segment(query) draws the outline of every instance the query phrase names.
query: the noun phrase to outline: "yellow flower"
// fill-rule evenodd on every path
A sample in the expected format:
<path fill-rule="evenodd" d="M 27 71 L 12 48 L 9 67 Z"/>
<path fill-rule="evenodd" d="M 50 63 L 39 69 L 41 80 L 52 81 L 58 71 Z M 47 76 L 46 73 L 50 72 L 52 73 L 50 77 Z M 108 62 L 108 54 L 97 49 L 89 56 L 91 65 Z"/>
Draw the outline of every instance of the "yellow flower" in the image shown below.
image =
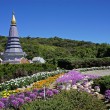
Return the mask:
<path fill-rule="evenodd" d="M 49 77 L 46 79 L 35 82 L 32 84 L 32 87 L 23 88 L 19 88 L 15 90 L 11 90 L 7 91 L 6 90 L 1 92 L 1 96 L 3 96 L 5 98 L 9 97 L 12 93 L 13 94 L 21 92 L 30 91 L 35 88 L 40 89 L 45 86 L 47 87 L 51 86 L 49 85 L 56 81 L 56 79 L 63 75 L 63 73 L 59 74 L 58 74 L 54 76 Z"/>
<path fill-rule="evenodd" d="M 16 93 L 16 90 L 13 90 L 12 93 Z"/>
<path fill-rule="evenodd" d="M 4 93 L 3 96 L 6 96 L 8 94 Z"/>
<path fill-rule="evenodd" d="M 63 74 L 59 74 L 52 77 L 49 77 L 46 79 L 38 81 L 34 83 L 33 82 L 33 87 L 31 88 L 38 88 L 36 89 L 41 88 L 45 85 L 47 87 L 52 83 L 59 77 Z"/>
<path fill-rule="evenodd" d="M 7 96 L 3 96 L 3 98 L 7 98 Z"/>
<path fill-rule="evenodd" d="M 8 96 L 11 94 L 7 93 L 7 97 Z"/>

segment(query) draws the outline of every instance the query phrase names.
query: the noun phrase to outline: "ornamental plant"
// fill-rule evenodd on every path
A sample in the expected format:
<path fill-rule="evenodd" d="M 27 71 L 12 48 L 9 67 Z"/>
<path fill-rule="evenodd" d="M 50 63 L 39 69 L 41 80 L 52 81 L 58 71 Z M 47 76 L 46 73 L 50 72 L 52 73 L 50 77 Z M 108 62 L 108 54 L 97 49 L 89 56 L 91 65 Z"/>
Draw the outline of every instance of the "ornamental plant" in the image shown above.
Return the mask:
<path fill-rule="evenodd" d="M 94 87 L 96 88 L 92 88 L 93 81 L 91 81 L 95 78 L 98 78 L 98 76 L 89 75 L 85 75 L 73 70 L 71 71 L 70 71 L 57 79 L 56 84 L 57 89 L 61 90 L 65 90 L 76 89 L 80 91 L 85 91 L 94 95 L 96 94 L 95 92 L 97 92 L 98 95 L 98 92 L 100 92 L 100 88 L 97 86 Z"/>
<path fill-rule="evenodd" d="M 99 100 L 95 97 L 94 97 L 91 95 L 85 92 L 81 91 L 73 90 L 69 90 L 71 91 L 63 91 L 57 95 L 55 95 L 51 98 L 50 98 L 47 100 L 46 101 L 42 100 L 37 100 L 30 102 L 32 103 L 27 103 L 20 107 L 22 108 L 19 109 L 24 110 L 106 110 L 106 108 L 104 104 L 101 100 Z"/>
<path fill-rule="evenodd" d="M 12 108 L 17 109 L 23 105 L 23 104 L 30 103 L 33 101 L 37 100 L 38 99 L 44 99 L 44 95 L 45 93 L 45 97 L 46 99 L 49 98 L 54 97 L 52 96 L 59 93 L 59 91 L 55 89 L 51 89 L 45 88 L 45 92 L 44 92 L 44 88 L 38 90 L 36 89 L 32 90 L 34 91 L 29 91 L 20 93 L 13 95 L 12 95 L 7 98 L 0 98 L 0 109 L 5 109 Z"/>
<path fill-rule="evenodd" d="M 43 87 L 44 86 L 49 87 L 50 85 L 51 84 L 57 80 L 57 78 L 63 75 L 63 73 L 59 74 L 58 74 L 52 77 L 48 77 L 47 79 L 41 80 L 37 82 L 33 83 L 32 88 L 38 88 L 39 89 Z"/>
<path fill-rule="evenodd" d="M 0 65 L 0 83 L 5 82 L 3 81 L 8 81 L 8 80 L 17 78 L 27 76 L 29 76 L 35 73 L 46 71 L 51 71 L 56 70 L 56 66 L 53 65 L 48 63 L 44 63 L 46 64 L 21 64 L 15 65 L 13 64 L 9 65 L 11 64 L 6 64 Z"/>
<path fill-rule="evenodd" d="M 38 82 L 37 81 L 45 79 L 51 76 L 53 76 L 57 74 L 59 74 L 65 71 L 63 70 L 56 70 L 58 71 L 48 72 L 40 72 L 36 74 L 34 74 L 30 76 L 23 77 L 14 79 L 12 79 L 9 81 L 4 82 L 0 84 L 0 91 L 7 90 L 13 90 L 19 88 L 26 87 L 34 82 Z"/>
<path fill-rule="evenodd" d="M 99 86 L 100 88 L 100 93 L 104 94 L 106 90 L 109 90 L 110 88 L 110 76 L 104 76 L 102 77 L 101 77 L 97 79 L 92 80 L 94 81 L 93 87 L 94 86 Z"/>
<path fill-rule="evenodd" d="M 105 93 L 105 98 L 109 103 L 110 101 L 110 90 L 106 90 Z"/>
<path fill-rule="evenodd" d="M 30 91 L 36 88 L 39 89 L 40 89 L 45 86 L 47 87 L 51 86 L 49 85 L 52 84 L 57 78 L 63 74 L 63 73 L 59 74 L 58 74 L 54 76 L 50 77 L 49 77 L 46 79 L 39 81 L 38 81 L 34 83 L 30 85 L 32 86 L 28 86 L 25 88 L 26 87 L 20 88 L 15 89 L 17 90 L 6 90 L 1 92 L 1 96 L 5 98 L 9 97 L 11 94 L 16 94 L 22 92 Z"/>
<path fill-rule="evenodd" d="M 89 80 L 98 78 L 100 76 L 92 75 L 85 75 L 80 73 L 80 72 L 72 70 L 73 71 L 69 71 L 69 72 L 64 74 L 64 75 L 57 79 L 57 83 L 63 83 L 72 82 L 72 84 L 76 84 L 76 82 L 88 79 Z"/>
<path fill-rule="evenodd" d="M 5 104 L 4 103 L 0 101 L 0 109 L 1 109 L 5 108 Z"/>

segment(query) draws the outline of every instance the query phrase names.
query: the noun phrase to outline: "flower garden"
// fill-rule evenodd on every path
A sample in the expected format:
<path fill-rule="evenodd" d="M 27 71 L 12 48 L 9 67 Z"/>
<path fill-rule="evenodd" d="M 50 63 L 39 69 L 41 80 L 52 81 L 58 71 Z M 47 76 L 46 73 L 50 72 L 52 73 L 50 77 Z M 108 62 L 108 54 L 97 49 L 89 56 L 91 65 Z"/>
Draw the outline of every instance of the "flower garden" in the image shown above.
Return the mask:
<path fill-rule="evenodd" d="M 109 109 L 104 105 L 110 103 L 110 76 L 102 77 L 90 75 L 85 75 L 73 70 L 69 71 L 59 70 L 61 71 L 47 72 L 42 72 L 28 76 L 9 80 L 0 84 L 0 110 L 49 110 L 105 110 Z M 103 99 L 102 97 L 100 98 L 99 96 L 103 96 Z"/>

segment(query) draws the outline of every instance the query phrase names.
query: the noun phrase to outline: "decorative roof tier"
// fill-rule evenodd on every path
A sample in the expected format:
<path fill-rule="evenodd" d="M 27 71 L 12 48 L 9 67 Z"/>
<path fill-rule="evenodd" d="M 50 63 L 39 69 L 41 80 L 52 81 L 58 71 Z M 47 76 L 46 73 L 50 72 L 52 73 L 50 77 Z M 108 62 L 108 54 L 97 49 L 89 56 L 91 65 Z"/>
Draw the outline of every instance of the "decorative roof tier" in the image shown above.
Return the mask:
<path fill-rule="evenodd" d="M 11 26 L 9 31 L 9 35 L 7 45 L 5 51 L 6 52 L 18 52 L 16 53 L 20 52 L 24 52 L 23 51 L 19 42 L 19 37 L 18 39 L 19 35 L 18 37 L 18 31 L 16 25 L 16 21 L 14 13 L 13 13 L 11 22 Z"/>
<path fill-rule="evenodd" d="M 23 51 L 19 41 L 19 37 L 18 32 L 16 25 L 16 21 L 14 13 L 13 12 L 12 17 L 11 24 L 9 32 L 9 35 L 7 43 L 4 54 L 3 53 L 4 59 L 5 60 L 15 60 L 17 57 L 18 59 L 23 57 L 26 56 L 26 53 L 24 52 Z"/>

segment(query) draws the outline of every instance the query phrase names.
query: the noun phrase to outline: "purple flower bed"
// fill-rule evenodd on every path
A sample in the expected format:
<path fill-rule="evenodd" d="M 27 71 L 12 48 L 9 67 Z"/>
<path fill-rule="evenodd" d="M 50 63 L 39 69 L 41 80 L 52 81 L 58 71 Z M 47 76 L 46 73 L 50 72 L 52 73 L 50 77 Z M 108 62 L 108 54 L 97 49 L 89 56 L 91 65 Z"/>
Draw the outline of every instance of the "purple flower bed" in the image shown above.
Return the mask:
<path fill-rule="evenodd" d="M 35 100 L 41 98 L 39 99 L 44 99 L 52 97 L 54 95 L 59 93 L 59 90 L 61 90 L 62 86 L 61 84 L 70 83 L 74 86 L 73 88 L 75 88 L 75 85 L 77 82 L 82 81 L 84 82 L 80 83 L 83 85 L 77 85 L 77 87 L 81 87 L 79 86 L 83 87 L 82 90 L 85 88 L 87 88 L 84 90 L 89 91 L 90 91 L 88 87 L 87 89 L 88 80 L 98 78 L 98 76 L 88 75 L 80 74 L 82 73 L 73 70 L 72 71 L 68 71 L 70 72 L 64 74 L 64 75 L 57 79 L 57 84 L 60 84 L 57 89 L 51 89 L 45 88 L 45 91 L 44 88 L 40 89 L 41 90 L 34 89 L 34 90 L 30 92 L 30 91 L 25 92 L 16 94 L 17 95 L 12 95 L 7 98 L 0 98 L 0 109 L 4 109 L 2 108 L 6 109 L 12 107 L 16 109 L 20 107 L 22 105 L 26 103 L 29 103 Z M 106 91 L 106 98 L 109 98 L 110 100 L 110 91 L 109 93 L 110 89 L 107 93 Z M 68 87 L 70 87 L 69 84 Z"/>
<path fill-rule="evenodd" d="M 71 71 L 63 75 L 63 77 L 60 77 L 57 81 L 57 83 L 66 83 L 70 81 L 72 81 L 73 84 L 80 80 L 84 79 L 84 75 L 83 75 L 76 71 Z"/>
<path fill-rule="evenodd" d="M 99 77 L 100 76 L 90 75 L 86 75 L 82 74 L 79 72 L 73 70 L 65 74 L 61 77 L 57 79 L 57 83 L 66 83 L 71 81 L 73 83 L 71 84 L 76 84 L 76 82 L 83 80 L 87 78 L 88 79 L 94 79 Z"/>
<path fill-rule="evenodd" d="M 44 97 L 44 89 L 40 89 L 40 90 L 35 89 L 31 92 L 25 92 L 14 95 L 9 96 L 11 97 L 5 98 L 0 98 L 0 109 L 4 109 L 2 108 L 6 109 L 12 107 L 16 108 L 15 109 L 20 107 L 22 105 L 26 103 L 28 103 L 35 100 L 39 98 L 43 99 Z M 54 95 L 59 93 L 59 91 L 55 89 L 51 89 L 45 88 L 45 97 L 48 98 L 52 97 Z"/>
<path fill-rule="evenodd" d="M 94 79 L 99 78 L 99 76 L 91 75 L 85 75 L 80 73 L 80 72 L 72 70 L 73 71 L 70 71 L 59 78 L 58 78 L 56 82 L 58 84 L 56 86 L 58 90 L 64 90 L 77 89 L 78 91 L 82 90 L 80 91 L 85 91 L 89 93 L 98 92 L 100 92 L 100 88 L 96 87 L 98 88 L 92 88 L 93 80 Z"/>
<path fill-rule="evenodd" d="M 105 99 L 108 101 L 110 101 L 110 90 L 106 90 L 105 93 Z"/>
<path fill-rule="evenodd" d="M 6 106 L 5 105 L 4 103 L 0 101 L 0 109 L 2 109 Z"/>

